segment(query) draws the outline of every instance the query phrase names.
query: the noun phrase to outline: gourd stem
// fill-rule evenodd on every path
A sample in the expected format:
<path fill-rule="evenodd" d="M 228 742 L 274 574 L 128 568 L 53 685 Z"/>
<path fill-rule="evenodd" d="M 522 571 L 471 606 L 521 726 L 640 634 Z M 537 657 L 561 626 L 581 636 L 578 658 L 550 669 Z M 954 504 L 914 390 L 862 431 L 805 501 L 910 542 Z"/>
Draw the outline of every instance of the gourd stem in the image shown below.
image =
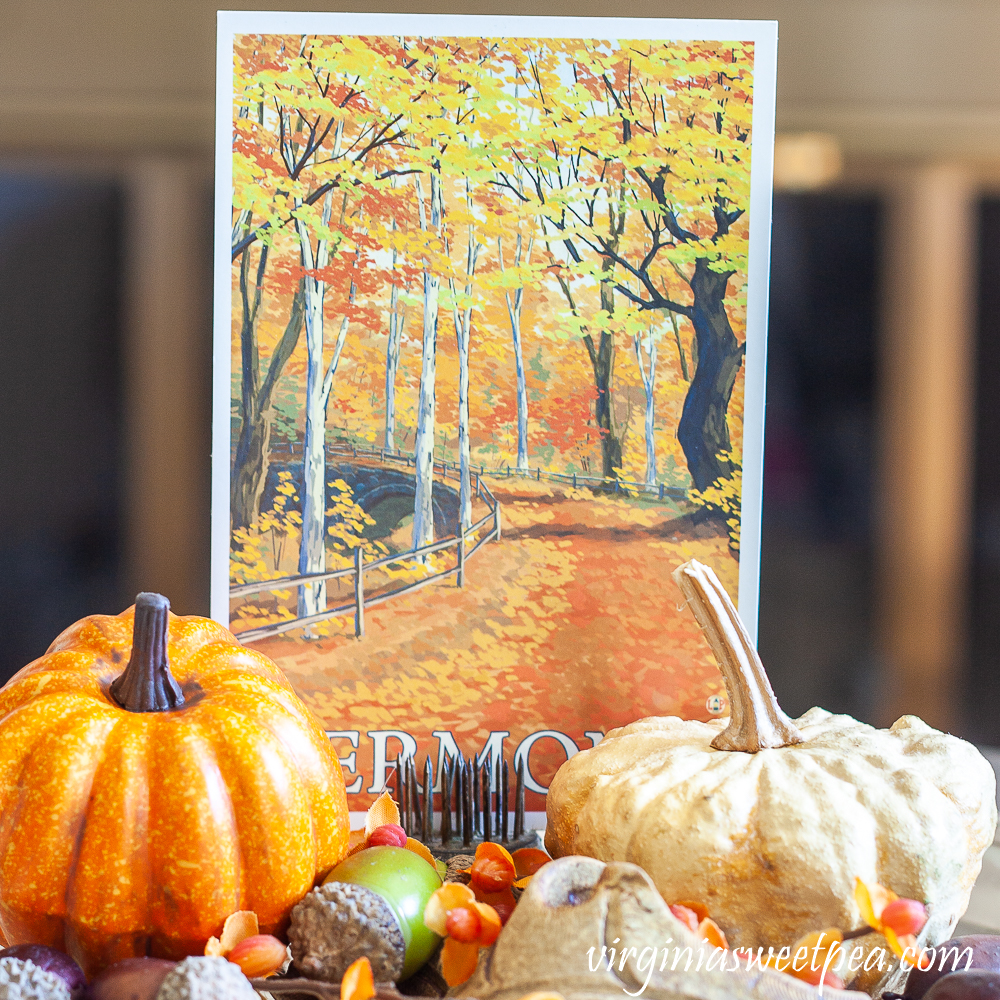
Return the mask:
<path fill-rule="evenodd" d="M 169 621 L 169 601 L 161 595 L 153 593 L 141 593 L 136 597 L 131 658 L 123 673 L 111 683 L 110 694 L 122 708 L 132 712 L 155 712 L 171 710 L 182 706 L 185 700 L 181 688 L 170 672 L 167 651 L 167 633 Z"/>
<path fill-rule="evenodd" d="M 734 605 L 712 569 L 692 559 L 678 568 L 673 575 L 711 646 L 723 675 L 730 705 L 730 724 L 710 744 L 717 749 L 755 753 L 762 749 L 793 745 L 805 741 L 798 729 L 779 707 L 764 668 Z"/>

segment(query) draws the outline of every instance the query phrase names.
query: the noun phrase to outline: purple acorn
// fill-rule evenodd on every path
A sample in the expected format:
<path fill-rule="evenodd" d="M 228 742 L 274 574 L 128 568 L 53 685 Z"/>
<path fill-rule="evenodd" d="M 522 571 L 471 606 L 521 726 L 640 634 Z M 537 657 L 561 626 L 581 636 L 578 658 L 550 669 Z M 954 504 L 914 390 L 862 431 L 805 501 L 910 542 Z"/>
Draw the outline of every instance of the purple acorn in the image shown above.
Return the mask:
<path fill-rule="evenodd" d="M 0 959 L 7 957 L 31 961 L 35 966 L 56 976 L 66 983 L 74 1000 L 79 1000 L 86 987 L 86 979 L 80 966 L 68 955 L 63 952 L 45 946 L 30 944 L 22 944 L 9 947 L 0 951 Z"/>
<path fill-rule="evenodd" d="M 135 957 L 125 959 L 105 969 L 95 977 L 89 988 L 86 1000 L 154 1000 L 165 977 L 177 966 L 176 962 L 149 957 Z"/>

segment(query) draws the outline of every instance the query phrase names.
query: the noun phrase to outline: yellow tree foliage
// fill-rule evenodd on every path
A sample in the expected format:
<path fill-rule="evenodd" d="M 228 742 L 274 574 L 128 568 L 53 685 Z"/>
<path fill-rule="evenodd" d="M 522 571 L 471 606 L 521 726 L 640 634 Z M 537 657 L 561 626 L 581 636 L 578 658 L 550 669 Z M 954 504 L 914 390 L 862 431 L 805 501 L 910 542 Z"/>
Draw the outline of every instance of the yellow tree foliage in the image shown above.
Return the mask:
<path fill-rule="evenodd" d="M 301 455 L 307 357 L 304 339 L 290 334 L 303 277 L 324 283 L 324 369 L 330 373 L 325 446 L 383 447 L 390 329 L 400 330 L 394 381 L 395 448 L 412 454 L 419 426 L 424 274 L 440 282 L 433 440 L 435 461 L 458 462 L 461 365 L 453 317 L 468 311 L 468 437 L 472 472 L 516 469 L 523 440 L 522 467 L 578 478 L 579 488 L 607 489 L 609 479 L 621 480 L 616 501 L 627 503 L 647 474 L 652 450 L 657 484 L 692 492 L 674 514 L 702 505 L 723 516 L 738 546 L 753 70 L 752 44 L 692 42 L 246 35 L 235 44 L 233 255 L 233 441 L 237 443 L 254 418 L 268 423 L 252 494 L 275 498 L 234 533 L 233 580 L 290 571 L 298 542 L 286 475 Z M 327 565 L 334 566 L 372 531 L 346 500 L 327 511 Z M 425 195 L 438 177 L 444 210 L 439 230 L 421 228 L 418 181 Z M 310 271 L 302 264 L 302 232 L 327 245 L 330 259 Z M 633 347 L 637 339 L 658 351 L 649 393 Z M 401 533 L 381 540 L 385 553 L 406 549 Z M 276 359 L 271 395 L 252 411 Z M 235 448 L 234 479 L 251 459 Z M 467 268 L 471 243 L 479 249 L 473 281 Z M 516 298 L 518 336 L 511 332 Z"/>

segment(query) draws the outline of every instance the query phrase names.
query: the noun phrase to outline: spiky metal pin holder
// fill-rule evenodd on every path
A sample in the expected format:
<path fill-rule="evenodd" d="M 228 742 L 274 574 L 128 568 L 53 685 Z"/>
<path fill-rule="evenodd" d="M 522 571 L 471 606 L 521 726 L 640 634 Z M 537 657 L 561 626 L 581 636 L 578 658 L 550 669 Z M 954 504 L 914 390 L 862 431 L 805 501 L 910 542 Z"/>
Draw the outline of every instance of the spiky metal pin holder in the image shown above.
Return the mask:
<path fill-rule="evenodd" d="M 435 831 L 433 764 L 428 755 L 424 763 L 422 789 L 418 787 L 414 757 L 406 756 L 395 761 L 395 797 L 399 806 L 402 825 L 408 836 L 421 840 L 434 855 L 447 859 L 456 855 L 473 853 L 479 843 L 496 841 L 513 850 L 523 847 L 540 846 L 537 831 L 525 831 L 525 759 L 517 760 L 512 835 L 509 837 L 509 768 L 506 759 L 501 763 L 498 787 L 494 793 L 490 760 L 478 767 L 473 759 L 444 758 L 441 776 L 441 807 L 439 828 Z"/>

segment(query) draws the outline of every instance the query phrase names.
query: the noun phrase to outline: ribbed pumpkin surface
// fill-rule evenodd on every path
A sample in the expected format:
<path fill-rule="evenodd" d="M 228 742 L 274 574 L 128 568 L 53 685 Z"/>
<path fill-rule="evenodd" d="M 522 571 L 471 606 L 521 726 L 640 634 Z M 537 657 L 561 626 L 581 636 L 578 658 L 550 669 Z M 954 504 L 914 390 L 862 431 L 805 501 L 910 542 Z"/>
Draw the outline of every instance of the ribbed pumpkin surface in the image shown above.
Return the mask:
<path fill-rule="evenodd" d="M 123 710 L 109 695 L 109 686 L 130 660 L 133 608 L 118 616 L 91 616 L 59 635 L 45 655 L 23 669 L 0 690 L 0 929 L 9 943 L 34 942 L 67 949 L 89 974 L 124 957 L 149 954 L 174 958 L 202 952 L 207 938 L 220 932 L 225 917 L 240 908 L 256 911 L 263 934 L 283 930 L 291 907 L 347 852 L 349 820 L 341 768 L 320 725 L 269 658 L 239 645 L 230 632 L 207 618 L 169 616 L 168 645 L 170 669 L 183 691 L 186 704 L 172 711 L 139 713 Z"/>

